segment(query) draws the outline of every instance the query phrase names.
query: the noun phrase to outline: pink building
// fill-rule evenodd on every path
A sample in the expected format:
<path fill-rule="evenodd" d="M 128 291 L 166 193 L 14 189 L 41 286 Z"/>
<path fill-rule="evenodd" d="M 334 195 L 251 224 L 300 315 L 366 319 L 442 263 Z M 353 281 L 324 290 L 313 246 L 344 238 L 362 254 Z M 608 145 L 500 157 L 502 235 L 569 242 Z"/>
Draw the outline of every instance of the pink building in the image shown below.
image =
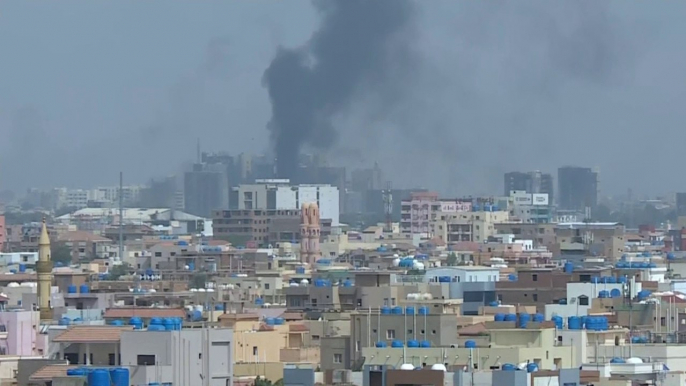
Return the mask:
<path fill-rule="evenodd" d="M 320 242 L 321 230 L 319 210 L 317 203 L 303 203 L 301 211 L 301 237 L 300 248 L 301 262 L 312 265 L 321 257 Z"/>
<path fill-rule="evenodd" d="M 402 200 L 401 207 L 401 219 L 400 226 L 402 234 L 417 234 L 427 238 L 434 237 L 431 233 L 431 222 L 436 219 L 437 213 L 445 213 L 468 212 L 472 210 L 472 206 L 471 199 L 439 199 L 438 193 L 432 192 L 413 192 L 409 200 Z"/>
<path fill-rule="evenodd" d="M 4 311 L 0 313 L 0 330 L 3 325 L 5 328 L 4 333 L 0 331 L 0 353 L 4 350 L 6 355 L 32 356 L 37 354 L 36 343 L 37 329 L 40 325 L 38 312 L 30 311 Z"/>

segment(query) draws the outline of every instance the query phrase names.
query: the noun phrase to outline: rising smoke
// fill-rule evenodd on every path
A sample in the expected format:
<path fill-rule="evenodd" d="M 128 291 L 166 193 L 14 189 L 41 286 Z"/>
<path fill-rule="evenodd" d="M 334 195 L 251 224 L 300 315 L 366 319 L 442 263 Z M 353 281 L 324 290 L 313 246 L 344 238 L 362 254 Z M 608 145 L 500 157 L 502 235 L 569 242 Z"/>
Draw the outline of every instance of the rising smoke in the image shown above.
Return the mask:
<path fill-rule="evenodd" d="M 335 143 L 338 137 L 332 122 L 333 118 L 349 108 L 355 96 L 368 92 L 391 94 L 397 85 L 390 81 L 405 68 L 412 66 L 411 51 L 406 33 L 411 27 L 415 11 L 409 0 L 340 0 L 335 1 L 315 1 L 315 6 L 322 16 L 321 26 L 304 46 L 291 49 L 281 48 L 265 72 L 263 81 L 268 90 L 272 106 L 272 116 L 268 125 L 277 158 L 277 172 L 282 177 L 291 178 L 297 175 L 300 151 L 306 146 L 327 150 Z"/>

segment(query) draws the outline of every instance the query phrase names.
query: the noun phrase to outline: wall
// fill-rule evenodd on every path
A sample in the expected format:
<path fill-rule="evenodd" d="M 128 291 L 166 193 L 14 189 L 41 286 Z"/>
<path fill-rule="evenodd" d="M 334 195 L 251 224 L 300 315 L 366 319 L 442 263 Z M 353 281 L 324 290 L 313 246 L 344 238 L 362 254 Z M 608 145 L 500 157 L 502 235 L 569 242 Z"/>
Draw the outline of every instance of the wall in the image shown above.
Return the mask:
<path fill-rule="evenodd" d="M 36 341 L 36 331 L 34 327 L 39 323 L 39 317 L 38 312 L 30 311 L 17 311 L 15 312 L 0 312 L 0 322 L 6 326 L 7 332 L 7 355 L 19 355 L 24 356 L 35 355 L 34 348 Z"/>
<path fill-rule="evenodd" d="M 268 363 L 263 362 L 259 363 L 235 363 L 233 371 L 234 373 L 234 378 L 245 377 L 252 377 L 259 376 L 275 382 L 278 380 L 283 378 L 284 363 L 278 362 Z"/>

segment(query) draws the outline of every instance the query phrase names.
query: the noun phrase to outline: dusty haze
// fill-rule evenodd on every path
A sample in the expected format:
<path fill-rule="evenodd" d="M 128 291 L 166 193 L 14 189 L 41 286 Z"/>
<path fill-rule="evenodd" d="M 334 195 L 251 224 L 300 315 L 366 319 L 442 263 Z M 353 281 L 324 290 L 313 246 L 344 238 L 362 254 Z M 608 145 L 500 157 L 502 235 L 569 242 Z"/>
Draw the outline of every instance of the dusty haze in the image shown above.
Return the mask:
<path fill-rule="evenodd" d="M 679 20 L 686 12 L 685 2 L 663 2 L 434 1 L 399 3 L 395 11 L 377 25 L 397 25 L 390 16 L 403 16 L 399 30 L 404 38 L 366 41 L 394 54 L 356 59 L 351 55 L 340 56 L 340 46 L 326 46 L 337 64 L 320 76 L 321 93 L 346 93 L 337 108 L 327 109 L 324 138 L 302 143 L 302 151 L 326 151 L 332 162 L 354 167 L 379 162 L 398 186 L 425 186 L 456 194 L 499 193 L 503 172 L 517 169 L 554 171 L 563 163 L 600 167 L 603 193 L 623 192 L 631 185 L 637 193 L 652 194 L 686 189 L 686 183 L 678 175 L 682 143 L 686 143 L 684 96 L 686 26 Z M 130 182 L 144 182 L 150 177 L 177 172 L 194 156 L 196 138 L 200 137 L 205 149 L 256 152 L 273 151 L 275 142 L 268 128 L 273 107 L 265 74 L 281 52 L 304 52 L 311 59 L 319 55 L 312 42 L 325 31 L 334 31 L 330 41 L 354 42 L 339 25 L 321 24 L 332 19 L 307 0 L 283 2 L 228 2 L 124 1 L 98 2 L 2 2 L 0 11 L 0 189 L 59 186 L 85 187 L 115 183 L 122 169 Z M 363 76 L 347 77 L 345 70 L 365 62 Z M 359 45 L 348 48 L 351 53 L 367 53 L 369 49 Z M 341 76 L 352 90 L 341 90 Z"/>

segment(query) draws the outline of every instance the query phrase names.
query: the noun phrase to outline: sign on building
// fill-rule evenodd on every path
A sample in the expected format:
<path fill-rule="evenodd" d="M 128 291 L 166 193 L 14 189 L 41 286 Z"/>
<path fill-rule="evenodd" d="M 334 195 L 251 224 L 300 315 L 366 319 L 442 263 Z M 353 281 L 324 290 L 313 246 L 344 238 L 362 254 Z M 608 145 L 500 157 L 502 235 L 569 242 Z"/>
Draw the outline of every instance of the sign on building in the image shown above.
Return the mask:
<path fill-rule="evenodd" d="M 533 205 L 538 205 L 545 206 L 549 205 L 549 198 L 548 194 L 543 194 L 540 193 L 536 194 L 532 194 L 532 199 Z"/>
<path fill-rule="evenodd" d="M 471 211 L 471 206 L 472 206 L 471 202 L 453 202 L 441 201 L 441 212 L 455 213 L 456 212 L 467 212 Z"/>

